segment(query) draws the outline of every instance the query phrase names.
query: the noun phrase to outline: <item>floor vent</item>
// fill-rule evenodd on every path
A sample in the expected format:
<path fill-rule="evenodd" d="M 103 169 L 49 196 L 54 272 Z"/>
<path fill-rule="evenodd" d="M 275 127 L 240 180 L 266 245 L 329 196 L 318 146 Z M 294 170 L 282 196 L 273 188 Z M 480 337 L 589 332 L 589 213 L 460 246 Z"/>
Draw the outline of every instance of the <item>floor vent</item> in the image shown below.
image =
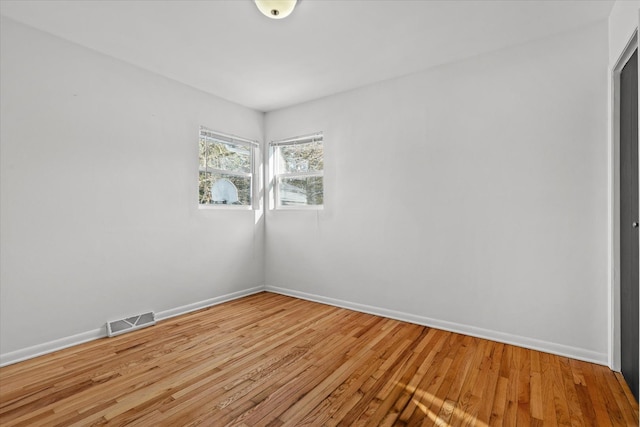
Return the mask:
<path fill-rule="evenodd" d="M 107 332 L 109 337 L 115 336 L 156 324 L 154 312 L 150 312 L 123 319 L 107 322 Z"/>

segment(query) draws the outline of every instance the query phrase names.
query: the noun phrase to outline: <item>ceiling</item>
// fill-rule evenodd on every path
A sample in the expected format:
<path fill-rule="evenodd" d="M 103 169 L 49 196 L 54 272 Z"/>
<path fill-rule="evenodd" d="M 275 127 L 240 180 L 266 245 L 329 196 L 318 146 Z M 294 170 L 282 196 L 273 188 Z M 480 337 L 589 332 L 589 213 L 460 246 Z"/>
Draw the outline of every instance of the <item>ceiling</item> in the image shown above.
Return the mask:
<path fill-rule="evenodd" d="M 0 0 L 0 13 L 7 17 L 223 98 L 260 111 L 270 111 L 429 68 L 434 66 L 578 28 L 607 18 L 614 0 L 550 1 L 503 0 L 438 1 L 416 0 L 301 0 L 291 16 L 282 20 L 273 20 L 261 15 L 251 0 L 112 1 Z"/>

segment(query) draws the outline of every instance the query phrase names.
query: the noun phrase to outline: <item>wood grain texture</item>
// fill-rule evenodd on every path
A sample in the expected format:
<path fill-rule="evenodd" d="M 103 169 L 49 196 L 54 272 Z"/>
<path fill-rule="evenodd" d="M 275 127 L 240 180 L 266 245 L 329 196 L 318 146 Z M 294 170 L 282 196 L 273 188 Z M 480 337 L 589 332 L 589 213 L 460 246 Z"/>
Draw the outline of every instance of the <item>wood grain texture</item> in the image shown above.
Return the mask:
<path fill-rule="evenodd" d="M 155 326 L 113 338 L 102 339 L 0 369 L 0 426 L 79 426 L 102 425 L 161 426 L 461 426 L 587 425 L 608 426 L 638 426 L 638 406 L 622 379 L 608 368 L 526 349 L 269 293 L 261 293 L 165 321 Z"/>

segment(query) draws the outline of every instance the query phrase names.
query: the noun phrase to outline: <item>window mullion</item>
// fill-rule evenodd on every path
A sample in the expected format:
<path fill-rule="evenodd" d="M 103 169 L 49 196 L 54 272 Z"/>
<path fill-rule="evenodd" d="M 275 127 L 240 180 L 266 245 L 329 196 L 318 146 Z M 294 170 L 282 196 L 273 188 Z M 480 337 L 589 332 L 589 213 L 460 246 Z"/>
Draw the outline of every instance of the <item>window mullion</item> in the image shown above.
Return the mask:
<path fill-rule="evenodd" d="M 252 177 L 253 173 L 239 172 L 233 171 L 225 169 L 209 168 L 208 167 L 207 172 L 214 173 L 229 175 L 243 177 L 247 178 L 248 177 Z"/>
<path fill-rule="evenodd" d="M 323 171 L 313 171 L 311 172 L 288 172 L 276 174 L 277 177 L 295 178 L 314 177 L 319 177 L 323 176 Z"/>

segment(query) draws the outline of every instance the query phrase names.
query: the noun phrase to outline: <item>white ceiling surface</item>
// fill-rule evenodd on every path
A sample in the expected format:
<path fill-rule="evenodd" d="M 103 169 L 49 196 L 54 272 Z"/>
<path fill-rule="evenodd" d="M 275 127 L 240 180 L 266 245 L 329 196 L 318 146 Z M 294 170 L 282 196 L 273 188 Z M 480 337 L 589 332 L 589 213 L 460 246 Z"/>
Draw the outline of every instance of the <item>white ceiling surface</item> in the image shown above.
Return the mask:
<path fill-rule="evenodd" d="M 269 111 L 315 99 L 371 83 L 412 73 L 445 63 L 570 30 L 607 18 L 614 0 L 553 1 L 491 0 L 453 1 L 381 0 L 302 0 L 288 18 L 281 20 L 268 19 L 259 13 L 252 0 L 184 1 L 78 1 L 28 1 L 0 0 L 0 12 L 7 17 L 223 98 L 260 111 Z"/>

